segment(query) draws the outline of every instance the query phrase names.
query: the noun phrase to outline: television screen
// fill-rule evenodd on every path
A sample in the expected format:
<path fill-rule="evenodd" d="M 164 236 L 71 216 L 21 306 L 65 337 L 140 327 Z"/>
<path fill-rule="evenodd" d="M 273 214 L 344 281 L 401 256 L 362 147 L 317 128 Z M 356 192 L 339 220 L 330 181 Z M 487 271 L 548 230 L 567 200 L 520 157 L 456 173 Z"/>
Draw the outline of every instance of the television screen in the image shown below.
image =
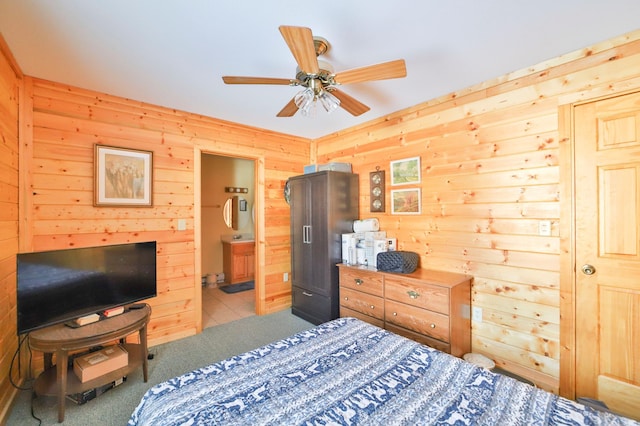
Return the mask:
<path fill-rule="evenodd" d="M 19 335 L 43 327 L 71 320 L 86 315 L 100 312 L 113 307 L 120 306 L 156 296 L 156 241 L 95 247 L 24 253 L 17 254 L 17 331 Z"/>

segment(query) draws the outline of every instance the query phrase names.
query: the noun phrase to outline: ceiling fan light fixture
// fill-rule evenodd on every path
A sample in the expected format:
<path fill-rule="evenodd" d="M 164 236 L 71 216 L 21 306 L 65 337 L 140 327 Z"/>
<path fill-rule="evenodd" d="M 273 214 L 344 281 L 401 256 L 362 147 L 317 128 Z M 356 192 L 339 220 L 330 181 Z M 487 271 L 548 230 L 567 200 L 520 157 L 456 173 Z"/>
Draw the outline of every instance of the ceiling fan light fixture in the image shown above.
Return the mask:
<path fill-rule="evenodd" d="M 296 105 L 299 109 L 303 109 L 313 102 L 315 95 L 312 89 L 306 88 L 295 95 L 294 100 Z"/>
<path fill-rule="evenodd" d="M 316 116 L 317 107 L 318 101 L 327 113 L 330 113 L 336 110 L 340 105 L 340 100 L 326 89 L 322 88 L 314 88 L 308 87 L 297 93 L 294 98 L 295 105 L 297 106 L 303 116 L 312 117 Z"/>
<path fill-rule="evenodd" d="M 301 111 L 302 115 L 311 117 L 315 116 L 316 108 L 316 96 L 312 88 L 305 88 L 305 89 L 296 94 L 294 98 L 294 102 L 299 109 Z"/>
<path fill-rule="evenodd" d="M 323 90 L 318 97 L 322 105 L 327 112 L 330 113 L 336 110 L 340 105 L 340 100 L 328 91 L 327 90 Z"/>
<path fill-rule="evenodd" d="M 403 59 L 386 62 L 347 70 L 336 74 L 330 63 L 320 59 L 331 47 L 326 39 L 314 36 L 309 28 L 283 25 L 279 29 L 297 64 L 295 79 L 263 77 L 223 76 L 223 81 L 227 84 L 268 84 L 277 85 L 300 86 L 304 88 L 292 98 L 276 116 L 281 117 L 292 117 L 300 110 L 302 115 L 313 117 L 316 113 L 318 102 L 329 113 L 340 107 L 355 117 L 367 112 L 370 108 L 335 87 L 346 84 L 406 77 L 406 65 Z"/>
<path fill-rule="evenodd" d="M 302 107 L 304 108 L 300 108 L 301 114 L 306 117 L 313 118 L 317 115 L 317 104 L 315 100 L 311 100 L 313 101 L 309 102 Z"/>

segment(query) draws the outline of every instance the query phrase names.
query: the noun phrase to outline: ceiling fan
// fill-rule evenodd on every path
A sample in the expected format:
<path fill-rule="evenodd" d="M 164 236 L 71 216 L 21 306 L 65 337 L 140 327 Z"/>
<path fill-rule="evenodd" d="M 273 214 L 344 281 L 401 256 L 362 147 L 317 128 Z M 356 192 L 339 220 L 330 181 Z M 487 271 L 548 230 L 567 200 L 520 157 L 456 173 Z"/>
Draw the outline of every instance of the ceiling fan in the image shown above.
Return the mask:
<path fill-rule="evenodd" d="M 405 61 L 401 59 L 334 73 L 331 65 L 317 58 L 328 51 L 330 45 L 325 39 L 313 36 L 310 28 L 291 26 L 280 26 L 279 29 L 298 65 L 295 79 L 260 77 L 223 76 L 223 81 L 227 84 L 261 84 L 299 86 L 306 88 L 297 94 L 289 102 L 276 116 L 281 117 L 291 117 L 300 109 L 304 115 L 313 115 L 317 100 L 329 113 L 339 106 L 355 116 L 358 116 L 368 111 L 370 108 L 337 88 L 340 85 L 370 81 L 406 77 Z"/>

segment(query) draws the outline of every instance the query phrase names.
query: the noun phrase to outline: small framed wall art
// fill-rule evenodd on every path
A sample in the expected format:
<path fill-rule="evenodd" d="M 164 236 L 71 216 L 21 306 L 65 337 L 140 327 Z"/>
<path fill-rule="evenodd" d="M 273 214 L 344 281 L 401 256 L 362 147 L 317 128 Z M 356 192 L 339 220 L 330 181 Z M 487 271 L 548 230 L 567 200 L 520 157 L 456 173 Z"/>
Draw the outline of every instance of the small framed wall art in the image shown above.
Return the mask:
<path fill-rule="evenodd" d="M 390 162 L 391 174 L 391 185 L 419 184 L 421 182 L 420 163 L 420 157 L 414 157 Z"/>
<path fill-rule="evenodd" d="M 119 206 L 124 207 L 135 206 L 148 207 L 152 206 L 153 166 L 152 168 L 153 155 L 151 151 L 136 150 L 95 144 L 95 174 L 94 205 L 99 206 Z"/>
<path fill-rule="evenodd" d="M 408 189 L 391 190 L 392 214 L 404 214 L 408 215 L 413 214 L 421 214 L 421 192 L 420 188 L 412 188 Z"/>

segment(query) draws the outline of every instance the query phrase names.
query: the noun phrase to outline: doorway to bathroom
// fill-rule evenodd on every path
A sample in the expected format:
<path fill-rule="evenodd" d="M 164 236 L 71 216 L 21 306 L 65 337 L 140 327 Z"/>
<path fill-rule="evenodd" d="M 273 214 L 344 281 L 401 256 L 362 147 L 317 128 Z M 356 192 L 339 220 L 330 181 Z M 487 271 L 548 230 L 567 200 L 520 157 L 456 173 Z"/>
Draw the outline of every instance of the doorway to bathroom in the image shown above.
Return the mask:
<path fill-rule="evenodd" d="M 255 261 L 255 215 L 254 208 L 256 195 L 255 180 L 255 160 L 208 153 L 201 153 L 201 236 L 202 306 L 202 327 L 207 328 L 256 314 L 255 297 L 255 285 L 251 288 L 254 281 Z"/>

